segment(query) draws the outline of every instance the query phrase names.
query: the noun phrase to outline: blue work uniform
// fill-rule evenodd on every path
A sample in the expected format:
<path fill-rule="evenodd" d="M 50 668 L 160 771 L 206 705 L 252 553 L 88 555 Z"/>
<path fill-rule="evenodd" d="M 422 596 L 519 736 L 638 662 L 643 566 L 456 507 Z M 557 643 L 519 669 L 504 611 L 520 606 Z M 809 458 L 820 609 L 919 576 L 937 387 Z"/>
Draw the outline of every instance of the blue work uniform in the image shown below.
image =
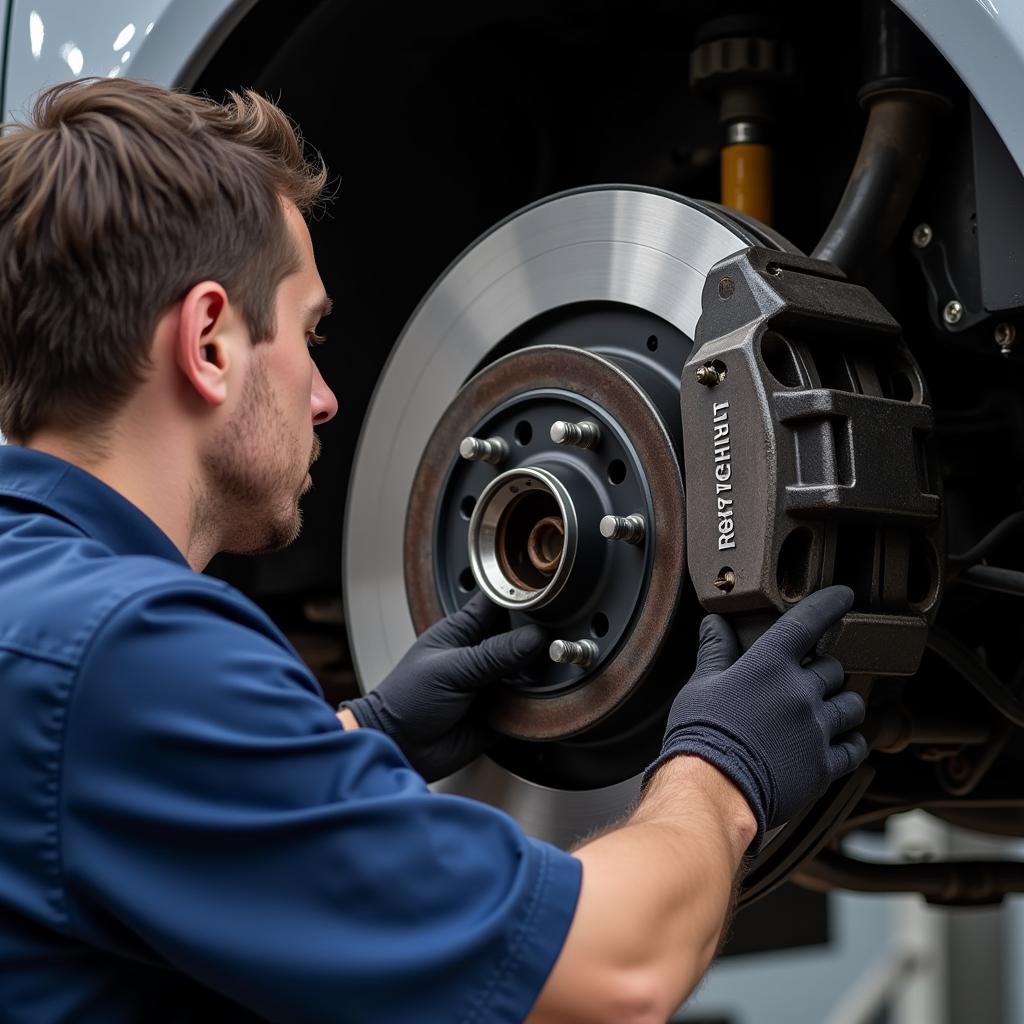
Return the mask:
<path fill-rule="evenodd" d="M 468 799 L 432 793 L 389 738 L 372 730 L 343 731 L 306 666 L 267 616 L 226 583 L 193 572 L 166 535 L 137 508 L 93 476 L 43 452 L 0 446 L 0 1018 L 4 1023 L 271 1020 L 290 1022 L 513 1022 L 527 1016 L 564 942 L 579 894 L 580 863 L 566 853 L 526 837 L 508 815 Z"/>

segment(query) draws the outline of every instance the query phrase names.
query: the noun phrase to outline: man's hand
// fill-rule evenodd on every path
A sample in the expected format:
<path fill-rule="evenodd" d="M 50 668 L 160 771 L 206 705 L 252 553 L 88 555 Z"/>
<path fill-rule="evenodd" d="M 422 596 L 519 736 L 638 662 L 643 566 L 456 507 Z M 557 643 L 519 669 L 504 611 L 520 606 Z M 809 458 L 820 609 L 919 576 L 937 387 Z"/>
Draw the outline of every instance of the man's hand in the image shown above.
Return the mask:
<path fill-rule="evenodd" d="M 502 624 L 507 614 L 478 593 L 460 610 L 426 630 L 390 674 L 369 695 L 343 703 L 341 711 L 349 709 L 359 726 L 377 729 L 389 735 L 428 782 L 441 778 L 466 765 L 484 750 L 492 734 L 473 712 L 473 704 L 481 690 L 524 667 L 547 646 L 545 633 L 533 624 L 493 635 Z"/>
<path fill-rule="evenodd" d="M 822 633 L 850 608 L 853 595 L 846 587 L 835 587 L 816 593 L 785 614 L 740 658 L 733 630 L 718 616 L 708 616 L 702 624 L 696 671 L 672 704 L 661 757 L 645 773 L 645 795 L 628 821 L 582 846 L 575 854 L 583 863 L 583 881 L 576 914 L 561 954 L 536 1004 L 529 1024 L 665 1020 L 699 982 L 719 944 L 744 853 L 753 838 L 755 846 L 767 826 L 780 822 L 866 756 L 865 739 L 849 731 L 863 720 L 864 702 L 854 693 L 840 693 L 844 674 L 838 661 L 828 656 L 801 665 Z"/>
<path fill-rule="evenodd" d="M 645 784 L 662 764 L 679 754 L 696 754 L 729 777 L 749 801 L 758 825 L 754 848 L 758 847 L 766 829 L 785 822 L 799 808 L 822 794 L 830 784 L 859 765 L 869 750 L 862 735 L 851 731 L 864 720 L 865 706 L 860 695 L 842 690 L 844 675 L 840 662 L 829 656 L 815 657 L 805 667 L 803 663 L 825 631 L 852 607 L 853 595 L 848 587 L 834 586 L 812 594 L 782 616 L 741 658 L 732 628 L 718 615 L 708 615 L 702 623 L 695 672 L 671 706 L 661 755 L 645 774 Z"/>

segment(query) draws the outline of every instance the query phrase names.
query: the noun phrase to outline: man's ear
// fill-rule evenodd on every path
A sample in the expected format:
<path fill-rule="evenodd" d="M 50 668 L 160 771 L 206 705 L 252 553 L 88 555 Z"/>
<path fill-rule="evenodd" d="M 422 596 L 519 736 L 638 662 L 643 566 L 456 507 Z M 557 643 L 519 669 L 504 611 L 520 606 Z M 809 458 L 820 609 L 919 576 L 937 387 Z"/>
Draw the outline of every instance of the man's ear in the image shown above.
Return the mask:
<path fill-rule="evenodd" d="M 231 354 L 227 336 L 232 315 L 226 292 L 218 282 L 204 281 L 194 286 L 186 295 L 180 305 L 175 342 L 176 357 L 180 369 L 199 397 L 209 405 L 220 405 L 226 400 L 228 393 L 228 372 L 231 360 Z"/>

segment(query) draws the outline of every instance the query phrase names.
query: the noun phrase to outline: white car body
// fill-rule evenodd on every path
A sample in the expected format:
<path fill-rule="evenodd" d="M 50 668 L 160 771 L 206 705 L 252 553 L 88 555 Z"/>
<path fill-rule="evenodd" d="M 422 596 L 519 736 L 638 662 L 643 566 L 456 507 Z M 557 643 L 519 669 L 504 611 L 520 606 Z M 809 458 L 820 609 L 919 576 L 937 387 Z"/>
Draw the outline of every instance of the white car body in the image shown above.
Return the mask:
<path fill-rule="evenodd" d="M 169 86 L 190 86 L 214 51 L 259 0 L 0 0 L 0 81 L 5 121 L 24 115 L 34 95 L 46 85 L 73 77 L 127 75 Z M 1020 168 L 1024 171 L 1024 119 L 1020 117 L 1019 100 L 1024 74 L 1024 5 L 1004 0 L 896 0 L 896 4 L 918 25 L 961 77 L 997 130 Z"/>
<path fill-rule="evenodd" d="M 73 77 L 127 75 L 169 86 L 190 86 L 220 43 L 259 0 L 0 0 L 1 97 L 6 120 L 23 116 L 35 94 L 46 85 Z M 1019 99 L 1024 78 L 1024 5 L 1006 0 L 896 0 L 896 4 L 917 24 L 960 76 L 997 130 L 1020 168 L 1024 171 L 1024 120 L 1020 116 Z"/>

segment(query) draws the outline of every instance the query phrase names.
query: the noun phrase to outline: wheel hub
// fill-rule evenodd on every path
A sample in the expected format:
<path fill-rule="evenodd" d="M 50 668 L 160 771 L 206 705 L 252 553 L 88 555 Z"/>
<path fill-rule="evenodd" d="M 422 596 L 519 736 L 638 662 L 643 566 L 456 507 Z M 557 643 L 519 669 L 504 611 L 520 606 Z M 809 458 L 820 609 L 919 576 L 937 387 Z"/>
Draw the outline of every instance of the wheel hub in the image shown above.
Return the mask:
<path fill-rule="evenodd" d="M 535 344 L 499 359 L 474 377 L 459 393 L 432 435 L 415 479 L 406 526 L 406 585 L 417 630 L 458 607 L 476 587 L 510 611 L 513 625 L 537 621 L 555 638 L 583 646 L 573 660 L 542 659 L 498 692 L 491 708 L 491 723 L 504 735 L 532 740 L 565 738 L 594 726 L 623 703 L 644 680 L 672 626 L 685 569 L 683 490 L 675 442 L 665 420 L 676 411 L 675 401 L 663 413 L 627 369 L 629 357 L 620 353 L 619 362 L 582 348 Z M 638 518 L 650 526 L 637 544 L 604 537 L 600 524 L 607 515 Z M 464 458 L 460 441 L 469 433 L 495 442 L 506 454 L 499 464 Z M 544 337 L 570 337 L 600 313 L 584 308 L 539 328 Z M 587 424 L 588 444 L 573 444 L 564 440 L 564 425 Z M 633 332 L 646 346 L 647 331 Z"/>

